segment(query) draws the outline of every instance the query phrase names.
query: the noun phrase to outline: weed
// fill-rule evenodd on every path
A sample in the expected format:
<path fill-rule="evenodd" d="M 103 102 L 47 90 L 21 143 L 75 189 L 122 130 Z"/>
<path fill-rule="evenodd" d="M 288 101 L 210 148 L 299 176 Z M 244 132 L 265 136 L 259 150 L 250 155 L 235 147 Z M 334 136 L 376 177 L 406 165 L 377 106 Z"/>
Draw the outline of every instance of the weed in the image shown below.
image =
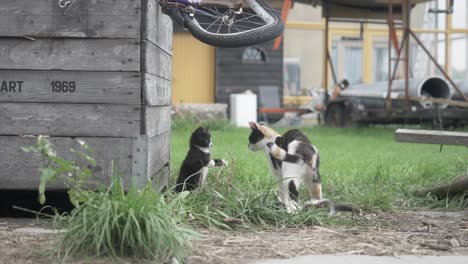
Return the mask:
<path fill-rule="evenodd" d="M 179 196 L 170 203 L 166 203 L 163 196 L 154 191 L 149 185 L 141 189 L 133 185 L 124 188 L 121 177 L 117 175 L 112 175 L 110 186 L 96 185 L 91 189 L 86 187 L 90 183 L 91 172 L 87 166 L 83 167 L 79 166 L 80 162 L 66 160 L 57 155 L 46 138 L 40 136 L 36 145 L 24 148 L 25 151 L 40 153 L 44 161 L 44 166 L 40 168 L 41 176 L 39 190 L 41 203 L 45 202 L 45 196 L 44 192 L 48 183 L 57 181 L 65 185 L 69 190 L 69 197 L 75 207 L 69 214 L 55 215 L 54 220 L 55 227 L 64 231 L 60 236 L 51 251 L 55 255 L 62 261 L 75 256 L 109 256 L 113 258 L 124 257 L 153 260 L 161 263 L 168 262 L 173 258 L 183 262 L 189 253 L 189 240 L 195 233 L 182 225 L 182 216 L 174 208 L 176 204 L 181 208 L 178 200 L 185 197 Z M 80 141 L 81 150 L 72 150 L 80 159 L 88 162 L 90 166 L 95 166 L 96 161 L 87 154 L 91 150 L 84 141 Z"/>

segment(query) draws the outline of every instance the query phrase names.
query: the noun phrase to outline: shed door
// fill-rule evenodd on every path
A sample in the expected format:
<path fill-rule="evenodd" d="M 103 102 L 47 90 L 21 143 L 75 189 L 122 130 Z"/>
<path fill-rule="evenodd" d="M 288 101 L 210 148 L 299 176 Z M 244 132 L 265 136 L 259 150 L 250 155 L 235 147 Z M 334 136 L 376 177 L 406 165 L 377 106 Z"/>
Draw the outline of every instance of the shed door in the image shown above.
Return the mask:
<path fill-rule="evenodd" d="M 204 44 L 197 40 L 188 33 L 174 33 L 173 40 L 173 78 L 172 82 L 173 88 L 173 92 L 172 103 L 214 103 L 214 83 L 215 70 L 214 65 L 215 55 L 215 51 L 214 47 Z"/>

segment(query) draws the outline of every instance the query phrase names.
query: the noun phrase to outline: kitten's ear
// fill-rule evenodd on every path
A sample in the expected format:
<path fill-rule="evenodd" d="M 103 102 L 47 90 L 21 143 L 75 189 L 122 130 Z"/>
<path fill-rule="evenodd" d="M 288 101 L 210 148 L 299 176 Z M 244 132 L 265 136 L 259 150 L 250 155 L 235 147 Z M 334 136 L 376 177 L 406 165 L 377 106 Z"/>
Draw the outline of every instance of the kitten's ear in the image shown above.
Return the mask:
<path fill-rule="evenodd" d="M 249 121 L 249 125 L 252 130 L 258 130 L 258 126 L 256 122 L 251 121 L 250 123 Z"/>
<path fill-rule="evenodd" d="M 207 133 L 211 132 L 209 131 L 209 127 L 203 127 L 203 131 L 206 133 Z"/>

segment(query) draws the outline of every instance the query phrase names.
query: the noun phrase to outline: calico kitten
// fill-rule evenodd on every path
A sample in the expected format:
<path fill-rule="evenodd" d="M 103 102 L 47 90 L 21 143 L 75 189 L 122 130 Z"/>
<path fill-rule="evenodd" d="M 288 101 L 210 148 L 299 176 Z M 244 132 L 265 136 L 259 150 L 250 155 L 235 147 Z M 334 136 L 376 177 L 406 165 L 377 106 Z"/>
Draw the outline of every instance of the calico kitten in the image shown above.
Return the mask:
<path fill-rule="evenodd" d="M 297 203 L 299 194 L 298 189 L 303 182 L 311 194 L 313 200 L 306 203 L 306 206 L 324 207 L 329 207 L 332 213 L 336 211 L 351 211 L 355 212 L 355 209 L 349 206 L 336 204 L 330 200 L 322 198 L 322 194 L 321 179 L 319 170 L 320 164 L 320 158 L 318 149 L 312 144 L 305 134 L 296 129 L 289 130 L 282 136 L 269 127 L 252 122 L 248 122 L 252 132 L 249 137 L 249 149 L 253 151 L 264 150 L 270 165 L 270 169 L 273 175 L 278 181 L 280 193 L 279 197 L 281 201 L 286 207 L 289 213 L 300 209 Z"/>
<path fill-rule="evenodd" d="M 191 134 L 189 150 L 181 166 L 177 181 L 175 192 L 191 191 L 197 188 L 197 187 L 206 185 L 207 175 L 209 167 L 218 166 L 226 166 L 227 164 L 226 160 L 216 159 L 212 160 L 210 150 L 213 145 L 211 139 L 211 135 L 208 128 L 199 127 Z"/>

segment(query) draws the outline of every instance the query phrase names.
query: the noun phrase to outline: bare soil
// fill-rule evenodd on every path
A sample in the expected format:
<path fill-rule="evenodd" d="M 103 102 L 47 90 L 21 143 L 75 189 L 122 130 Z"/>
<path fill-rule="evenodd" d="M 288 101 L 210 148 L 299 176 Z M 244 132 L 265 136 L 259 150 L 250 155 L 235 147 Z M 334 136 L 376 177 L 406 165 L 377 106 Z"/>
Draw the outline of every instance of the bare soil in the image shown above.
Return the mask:
<path fill-rule="evenodd" d="M 199 230 L 203 237 L 193 241 L 193 255 L 189 258 L 189 263 L 245 263 L 264 258 L 285 258 L 303 255 L 323 254 L 346 255 L 352 254 L 361 255 L 385 255 L 389 256 L 408 255 L 468 255 L 468 211 L 449 212 L 417 211 L 362 216 L 374 224 L 363 227 L 318 226 L 296 229 L 282 229 L 267 231 L 245 232 L 225 232 L 203 229 Z M 32 219 L 14 219 L 0 218 L 0 263 L 54 263 L 58 261 L 52 257 L 44 255 L 44 248 L 51 243 L 56 235 L 53 231 L 45 229 L 41 224 Z M 81 264 L 88 263 L 115 263 L 110 260 L 102 259 L 78 259 L 69 263 Z"/>

